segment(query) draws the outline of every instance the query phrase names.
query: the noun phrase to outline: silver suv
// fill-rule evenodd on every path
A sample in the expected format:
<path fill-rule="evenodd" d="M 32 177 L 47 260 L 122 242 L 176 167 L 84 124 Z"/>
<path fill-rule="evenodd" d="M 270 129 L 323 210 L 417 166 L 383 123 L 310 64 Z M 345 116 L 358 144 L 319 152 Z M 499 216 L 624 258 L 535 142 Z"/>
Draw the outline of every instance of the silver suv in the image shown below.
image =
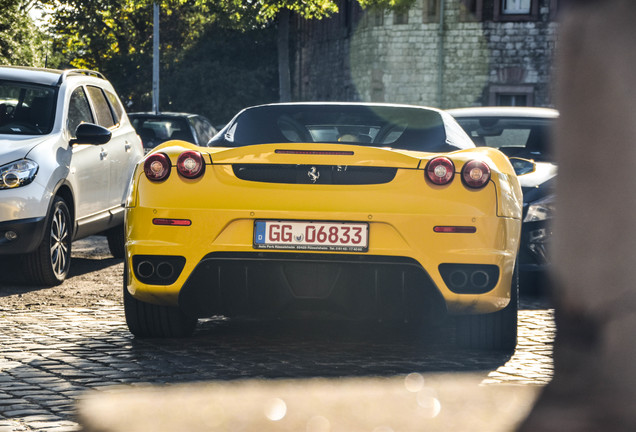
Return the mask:
<path fill-rule="evenodd" d="M 134 166 L 144 153 L 141 141 L 130 123 L 113 87 L 100 73 L 84 70 L 58 70 L 0 66 L 0 255 L 18 255 L 29 283 L 50 286 L 61 284 L 69 272 L 72 241 L 95 234 L 106 234 L 112 256 L 122 257 L 124 253 L 123 210 L 122 204 Z"/>

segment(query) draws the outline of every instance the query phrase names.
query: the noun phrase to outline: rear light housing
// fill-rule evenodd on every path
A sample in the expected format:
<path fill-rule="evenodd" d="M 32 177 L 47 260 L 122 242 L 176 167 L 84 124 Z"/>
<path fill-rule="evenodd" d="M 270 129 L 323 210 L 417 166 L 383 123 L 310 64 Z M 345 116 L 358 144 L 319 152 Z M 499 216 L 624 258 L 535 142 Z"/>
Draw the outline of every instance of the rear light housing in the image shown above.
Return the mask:
<path fill-rule="evenodd" d="M 147 178 L 151 181 L 155 182 L 159 182 L 164 180 L 170 175 L 171 167 L 170 159 L 166 154 L 162 153 L 156 153 L 147 157 L 144 163 L 144 172 Z"/>
<path fill-rule="evenodd" d="M 453 163 L 448 157 L 437 157 L 430 160 L 425 168 L 426 176 L 431 182 L 437 185 L 446 185 L 452 181 L 455 173 L 455 168 Z"/>
<path fill-rule="evenodd" d="M 477 160 L 471 160 L 464 165 L 462 169 L 462 180 L 466 186 L 476 189 L 484 187 L 490 179 L 491 173 L 489 166 L 484 162 Z"/>
<path fill-rule="evenodd" d="M 204 173 L 205 165 L 202 155 L 198 152 L 194 151 L 185 151 L 178 156 L 177 163 L 177 171 L 182 176 L 189 179 L 194 179 L 200 177 Z"/>

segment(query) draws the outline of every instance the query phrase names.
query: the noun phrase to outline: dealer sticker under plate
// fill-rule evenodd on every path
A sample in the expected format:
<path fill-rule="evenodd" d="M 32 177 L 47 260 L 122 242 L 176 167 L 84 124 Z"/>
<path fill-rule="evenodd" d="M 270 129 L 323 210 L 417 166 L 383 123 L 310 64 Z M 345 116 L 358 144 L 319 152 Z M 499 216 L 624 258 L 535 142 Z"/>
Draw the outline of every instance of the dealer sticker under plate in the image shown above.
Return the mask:
<path fill-rule="evenodd" d="M 368 223 L 346 222 L 302 221 L 272 220 L 256 220 L 254 226 L 254 248 L 261 249 L 321 250 L 328 251 L 368 252 L 368 239 L 369 227 Z"/>

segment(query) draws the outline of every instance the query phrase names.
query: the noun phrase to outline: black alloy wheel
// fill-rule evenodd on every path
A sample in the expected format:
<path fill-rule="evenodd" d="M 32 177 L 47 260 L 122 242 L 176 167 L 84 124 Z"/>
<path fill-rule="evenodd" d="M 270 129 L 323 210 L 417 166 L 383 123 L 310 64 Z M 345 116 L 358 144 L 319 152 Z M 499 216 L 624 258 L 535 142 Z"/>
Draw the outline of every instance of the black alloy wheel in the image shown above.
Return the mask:
<path fill-rule="evenodd" d="M 178 307 L 174 307 L 162 305 L 157 305 L 141 301 L 133 297 L 128 290 L 128 267 L 125 261 L 124 266 L 123 291 L 123 298 L 125 317 L 127 325 L 130 331 L 135 337 L 142 338 L 182 338 L 190 336 L 194 333 L 198 319 L 184 314 Z"/>
<path fill-rule="evenodd" d="M 65 201 L 57 195 L 53 201 L 51 211 L 47 219 L 44 238 L 38 247 L 32 252 L 26 255 L 24 261 L 26 277 L 32 284 L 46 286 L 55 286 L 61 284 L 67 276 L 70 268 L 71 254 L 72 223 L 69 209 Z"/>
<path fill-rule="evenodd" d="M 515 350 L 517 342 L 519 291 L 519 277 L 518 266 L 515 264 L 511 285 L 511 296 L 509 304 L 503 309 L 497 312 L 487 314 L 465 315 L 456 317 L 456 341 L 458 346 L 462 348 L 511 352 Z"/>
<path fill-rule="evenodd" d="M 109 229 L 106 233 L 107 240 L 109 249 L 114 258 L 123 258 L 125 254 L 125 239 L 124 226 L 123 224 L 116 227 Z"/>

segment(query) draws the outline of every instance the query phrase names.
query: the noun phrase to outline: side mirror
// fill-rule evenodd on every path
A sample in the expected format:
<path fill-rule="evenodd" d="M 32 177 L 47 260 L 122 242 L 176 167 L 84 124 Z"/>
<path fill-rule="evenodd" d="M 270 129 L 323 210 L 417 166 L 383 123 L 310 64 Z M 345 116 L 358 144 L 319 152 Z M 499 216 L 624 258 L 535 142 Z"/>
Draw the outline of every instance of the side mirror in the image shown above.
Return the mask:
<path fill-rule="evenodd" d="M 107 129 L 101 126 L 90 123 L 81 123 L 77 128 L 75 134 L 76 138 L 72 139 L 68 142 L 72 145 L 77 144 L 87 144 L 98 145 L 107 143 L 111 139 L 112 133 Z"/>
<path fill-rule="evenodd" d="M 526 159 L 515 157 L 510 157 L 509 159 L 517 176 L 519 176 L 530 173 L 534 172 L 536 169 L 536 165 L 533 161 Z"/>

